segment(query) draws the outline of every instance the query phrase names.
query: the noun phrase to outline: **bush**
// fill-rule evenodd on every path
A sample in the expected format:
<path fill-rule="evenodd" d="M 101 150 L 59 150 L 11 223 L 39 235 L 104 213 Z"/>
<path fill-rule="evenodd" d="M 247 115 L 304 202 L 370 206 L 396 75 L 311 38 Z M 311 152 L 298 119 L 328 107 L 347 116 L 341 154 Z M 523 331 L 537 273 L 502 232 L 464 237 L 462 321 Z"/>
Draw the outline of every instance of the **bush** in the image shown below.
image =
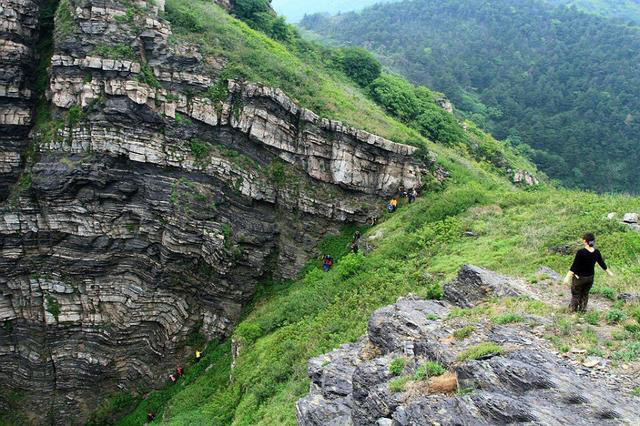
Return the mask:
<path fill-rule="evenodd" d="M 389 382 L 389 388 L 392 393 L 396 393 L 403 392 L 405 391 L 406 383 L 410 380 L 410 376 L 402 376 L 404 377 L 399 377 L 394 379 Z"/>
<path fill-rule="evenodd" d="M 600 319 L 600 315 L 598 311 L 588 311 L 584 316 L 585 321 L 589 324 L 592 325 L 598 325 Z"/>
<path fill-rule="evenodd" d="M 406 362 L 404 358 L 395 358 L 391 363 L 389 366 L 389 371 L 392 375 L 396 376 L 400 376 L 405 368 Z"/>
<path fill-rule="evenodd" d="M 606 317 L 606 321 L 611 324 L 615 324 L 620 322 L 624 320 L 626 316 L 625 316 L 624 312 L 618 309 L 612 309 L 607 313 Z"/>
<path fill-rule="evenodd" d="M 211 153 L 212 149 L 211 145 L 208 143 L 199 139 L 193 139 L 190 145 L 191 151 L 194 156 L 198 162 L 202 162 L 208 159 Z"/>
<path fill-rule="evenodd" d="M 340 49 L 337 59 L 338 64 L 344 73 L 362 87 L 367 87 L 381 75 L 381 66 L 378 60 L 370 53 L 362 48 L 354 47 Z"/>
<path fill-rule="evenodd" d="M 468 337 L 475 331 L 475 327 L 473 326 L 465 326 L 465 327 L 458 329 L 453 332 L 453 336 L 457 339 L 462 340 Z"/>
<path fill-rule="evenodd" d="M 414 380 L 424 380 L 430 377 L 435 377 L 440 376 L 447 371 L 439 362 L 429 361 L 424 364 L 418 367 L 414 376 Z"/>
<path fill-rule="evenodd" d="M 496 355 L 500 355 L 504 353 L 504 349 L 500 346 L 494 343 L 490 342 L 486 342 L 472 347 L 458 355 L 457 360 L 462 362 L 470 360 L 475 360 L 487 357 Z"/>

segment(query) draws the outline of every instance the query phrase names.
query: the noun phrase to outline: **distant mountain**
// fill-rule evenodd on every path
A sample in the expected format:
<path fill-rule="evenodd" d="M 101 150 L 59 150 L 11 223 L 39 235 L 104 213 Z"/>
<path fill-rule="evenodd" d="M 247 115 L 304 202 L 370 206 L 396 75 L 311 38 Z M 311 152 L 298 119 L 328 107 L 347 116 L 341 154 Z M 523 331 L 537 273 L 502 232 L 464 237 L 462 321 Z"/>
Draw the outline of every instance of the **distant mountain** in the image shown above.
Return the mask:
<path fill-rule="evenodd" d="M 310 2 L 307 0 L 272 0 L 272 7 L 281 15 L 286 17 L 289 22 L 299 22 L 306 14 L 323 13 L 335 14 L 359 10 L 375 4 L 392 2 L 397 0 L 351 0 L 347 2 L 340 0 L 328 0 L 320 2 Z"/>
<path fill-rule="evenodd" d="M 615 18 L 624 21 L 632 21 L 640 24 L 640 0 L 545 0 L 554 5 L 561 5 L 574 6 L 580 10 L 586 12 L 599 15 L 610 18 Z"/>
<path fill-rule="evenodd" d="M 386 64 L 408 76 L 413 82 L 426 85 L 446 94 L 464 116 L 480 124 L 500 139 L 508 139 L 528 152 L 542 170 L 569 185 L 601 191 L 628 191 L 637 193 L 640 186 L 640 89 L 640 29 L 570 8 L 553 7 L 546 3 L 529 0 L 415 0 L 370 7 L 361 12 L 332 17 L 320 15 L 309 16 L 302 21 L 301 26 L 340 44 L 359 45 L 375 52 Z"/>

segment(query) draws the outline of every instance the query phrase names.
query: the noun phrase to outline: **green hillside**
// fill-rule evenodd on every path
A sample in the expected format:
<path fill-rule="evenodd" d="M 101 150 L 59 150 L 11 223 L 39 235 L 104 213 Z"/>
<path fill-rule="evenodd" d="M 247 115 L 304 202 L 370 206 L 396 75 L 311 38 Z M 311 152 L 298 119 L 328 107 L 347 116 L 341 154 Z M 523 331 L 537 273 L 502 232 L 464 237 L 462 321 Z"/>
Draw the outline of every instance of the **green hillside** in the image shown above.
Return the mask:
<path fill-rule="evenodd" d="M 601 191 L 637 192 L 640 187 L 640 152 L 637 148 L 640 137 L 640 74 L 636 71 L 640 58 L 640 30 L 636 27 L 620 25 L 606 19 L 566 8 L 555 8 L 541 2 L 525 0 L 509 1 L 414 0 L 371 7 L 359 14 L 351 13 L 331 18 L 319 15 L 307 17 L 300 25 L 340 44 L 361 45 L 375 52 L 387 64 L 416 82 L 444 92 L 461 112 L 500 139 L 508 140 L 515 145 L 527 145 L 526 152 L 544 172 L 570 186 Z"/>
<path fill-rule="evenodd" d="M 424 87 L 415 87 L 395 74 L 375 74 L 375 62 L 361 51 L 324 49 L 300 40 L 293 30 L 279 43 L 228 15 L 212 3 L 198 0 L 168 0 L 166 16 L 173 24 L 176 37 L 203 45 L 213 54 L 228 57 L 227 75 L 280 86 L 291 96 L 327 116 L 375 131 L 389 138 L 427 148 L 438 155 L 438 163 L 452 175 L 441 185 L 430 185 L 414 205 L 402 203 L 398 211 L 383 218 L 375 227 L 361 229 L 369 240 L 369 255 L 348 253 L 347 247 L 355 228 L 345 228 L 342 234 L 325 239 L 319 250 L 335 257 L 337 265 L 328 273 L 323 273 L 318 260 L 311 260 L 297 281 L 264 283 L 236 330 L 232 340 L 240 346 L 235 368 L 231 370 L 231 341 L 210 342 L 199 364 L 188 360 L 185 379 L 146 395 L 117 394 L 103 404 L 94 415 L 93 424 L 141 425 L 149 412 L 157 414 L 155 422 L 176 425 L 295 425 L 295 401 L 308 392 L 307 359 L 362 336 L 370 313 L 410 292 L 429 298 L 441 298 L 443 285 L 463 263 L 474 263 L 500 272 L 523 276 L 535 285 L 539 266 L 545 265 L 564 272 L 572 259 L 553 248 L 566 245 L 574 250 L 580 234 L 590 229 L 599 235 L 599 245 L 617 275 L 611 280 L 598 276 L 598 293 L 613 295 L 621 291 L 638 291 L 640 235 L 605 217 L 610 212 L 640 211 L 640 200 L 629 196 L 603 196 L 555 188 L 549 183 L 527 188 L 512 185 L 508 169 L 536 170 L 516 151 L 477 129 L 471 121 L 462 123 L 438 106 L 441 95 Z M 629 321 L 607 328 L 609 336 L 590 343 L 588 348 L 612 355 L 632 353 L 640 335 L 629 332 L 615 342 L 610 333 L 622 332 L 640 316 L 638 306 L 616 306 Z M 479 315 L 537 310 L 577 327 L 582 318 L 570 317 L 561 308 L 532 304 L 520 299 L 491 304 L 484 313 L 472 312 L 459 314 Z M 272 32 L 275 18 L 259 22 L 244 17 L 255 29 Z M 549 337 L 561 349 L 570 343 L 571 336 L 550 331 Z M 595 321 L 604 324 L 604 310 Z"/>
<path fill-rule="evenodd" d="M 580 10 L 585 12 L 616 19 L 625 22 L 633 21 L 640 24 L 640 1 L 636 0 L 545 0 L 554 5 L 565 5 L 570 7 L 574 6 Z"/>

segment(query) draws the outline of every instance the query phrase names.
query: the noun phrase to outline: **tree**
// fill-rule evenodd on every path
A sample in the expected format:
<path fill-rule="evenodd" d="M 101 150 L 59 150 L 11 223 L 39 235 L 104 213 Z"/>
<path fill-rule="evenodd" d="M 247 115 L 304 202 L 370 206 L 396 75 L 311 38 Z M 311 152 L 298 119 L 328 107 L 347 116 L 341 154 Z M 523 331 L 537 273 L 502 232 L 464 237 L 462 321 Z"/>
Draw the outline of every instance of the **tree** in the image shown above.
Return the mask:
<path fill-rule="evenodd" d="M 376 79 L 381 75 L 381 64 L 371 53 L 361 48 L 353 47 L 341 49 L 339 57 L 339 63 L 343 71 L 358 84 L 363 87 L 367 87 Z"/>

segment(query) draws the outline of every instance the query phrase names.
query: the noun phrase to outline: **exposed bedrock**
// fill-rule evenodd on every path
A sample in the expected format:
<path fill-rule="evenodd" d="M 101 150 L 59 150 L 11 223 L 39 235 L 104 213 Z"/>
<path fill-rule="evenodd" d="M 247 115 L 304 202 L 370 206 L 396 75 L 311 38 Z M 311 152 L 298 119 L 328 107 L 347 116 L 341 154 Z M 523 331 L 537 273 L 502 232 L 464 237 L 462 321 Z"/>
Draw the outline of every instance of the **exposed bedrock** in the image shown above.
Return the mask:
<path fill-rule="evenodd" d="M 504 425 L 508 424 L 581 425 L 634 425 L 640 423 L 640 404 L 615 385 L 591 375 L 587 368 L 574 365 L 558 357 L 548 350 L 545 342 L 524 325 L 497 325 L 487 321 L 476 322 L 472 333 L 465 340 L 451 337 L 457 326 L 446 318 L 454 306 L 467 307 L 470 299 L 460 299 L 459 294 L 478 295 L 480 290 L 485 297 L 521 294 L 520 280 L 502 276 L 471 266 L 465 266 L 452 284 L 458 291 L 450 301 L 425 301 L 409 296 L 375 312 L 369 321 L 367 334 L 357 343 L 345 345 L 332 352 L 310 360 L 308 370 L 311 381 L 310 394 L 297 402 L 297 416 L 299 425 L 383 425 L 387 426 L 444 425 Z M 437 362 L 448 371 L 434 378 L 415 375 L 426 362 Z M 489 343 L 499 348 L 482 352 L 474 359 L 464 355 L 470 350 Z M 398 359 L 404 360 L 397 371 L 392 371 L 391 364 Z M 480 296 L 472 298 L 477 304 Z"/>
<path fill-rule="evenodd" d="M 51 119 L 31 129 L 31 106 L 26 78 L 9 76 L 4 60 L 0 105 L 11 105 L 12 115 L 1 115 L 0 165 L 2 202 L 0 209 L 0 348 L 0 407 L 6 406 L 7 391 L 17 391 L 31 422 L 81 423 L 104 396 L 117 390 L 143 390 L 165 383 L 168 374 L 194 350 L 188 345 L 197 332 L 209 339 L 229 336 L 242 308 L 268 276 L 292 278 L 316 252 L 317 241 L 348 223 L 365 223 L 399 187 L 418 187 L 431 175 L 443 176 L 431 163 L 415 159 L 415 149 L 321 118 L 296 104 L 278 89 L 218 79 L 227 61 L 223 58 L 205 58 L 196 46 L 167 42 L 172 28 L 157 14 L 161 1 L 126 20 L 128 4 L 115 1 L 68 0 L 72 25 L 56 29 L 47 95 Z M 2 0 L 3 16 L 11 16 L 21 35 L 9 39 L 33 42 L 37 13 L 32 1 Z M 110 47 L 131 46 L 135 57 L 120 60 L 109 57 Z M 29 75 L 33 60 L 13 63 L 13 76 Z M 0 45 L 2 58 L 11 56 L 16 44 Z"/>

